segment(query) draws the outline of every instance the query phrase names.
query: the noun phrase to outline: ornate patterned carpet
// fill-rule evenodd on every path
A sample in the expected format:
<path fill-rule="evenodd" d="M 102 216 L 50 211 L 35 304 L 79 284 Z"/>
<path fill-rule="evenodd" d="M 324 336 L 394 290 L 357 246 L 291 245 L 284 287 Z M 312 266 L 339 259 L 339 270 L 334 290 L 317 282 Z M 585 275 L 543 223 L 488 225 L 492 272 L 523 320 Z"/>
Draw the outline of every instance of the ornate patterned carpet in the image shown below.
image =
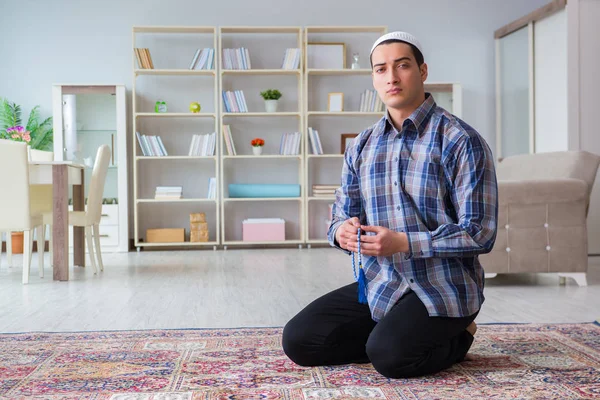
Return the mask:
<path fill-rule="evenodd" d="M 469 359 L 448 370 L 432 376 L 407 380 L 390 380 L 379 375 L 370 364 L 338 367 L 305 368 L 295 365 L 284 354 L 280 346 L 281 328 L 197 330 L 168 330 L 65 333 L 0 334 L 0 399 L 109 399 L 113 400 L 270 399 L 434 399 L 530 398 L 563 399 L 600 398 L 600 326 L 596 324 L 560 324 L 556 325 L 480 325 Z"/>

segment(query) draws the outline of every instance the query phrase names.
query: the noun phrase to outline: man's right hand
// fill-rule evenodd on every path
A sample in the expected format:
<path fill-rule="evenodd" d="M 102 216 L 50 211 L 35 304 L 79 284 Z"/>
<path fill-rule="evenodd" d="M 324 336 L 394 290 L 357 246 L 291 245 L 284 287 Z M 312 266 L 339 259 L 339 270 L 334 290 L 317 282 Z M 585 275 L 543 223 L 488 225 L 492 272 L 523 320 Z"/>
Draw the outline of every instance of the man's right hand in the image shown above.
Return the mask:
<path fill-rule="evenodd" d="M 357 242 L 358 229 L 361 225 L 359 220 L 357 217 L 353 217 L 344 221 L 343 225 L 340 225 L 336 231 L 335 237 L 337 241 L 341 248 L 347 250 L 348 243 L 352 243 Z"/>

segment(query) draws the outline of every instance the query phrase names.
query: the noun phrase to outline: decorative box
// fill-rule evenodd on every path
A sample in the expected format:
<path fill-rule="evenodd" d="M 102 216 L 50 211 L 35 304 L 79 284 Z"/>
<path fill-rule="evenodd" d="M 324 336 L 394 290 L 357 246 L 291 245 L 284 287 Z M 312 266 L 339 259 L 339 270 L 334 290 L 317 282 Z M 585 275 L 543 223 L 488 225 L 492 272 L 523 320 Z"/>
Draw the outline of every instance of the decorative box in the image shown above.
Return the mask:
<path fill-rule="evenodd" d="M 248 242 L 277 241 L 285 241 L 285 220 L 280 218 L 251 218 L 243 221 L 242 224 L 242 240 Z"/>
<path fill-rule="evenodd" d="M 185 228 L 170 228 L 168 229 L 146 229 L 146 242 L 151 243 L 162 243 L 185 242 Z"/>

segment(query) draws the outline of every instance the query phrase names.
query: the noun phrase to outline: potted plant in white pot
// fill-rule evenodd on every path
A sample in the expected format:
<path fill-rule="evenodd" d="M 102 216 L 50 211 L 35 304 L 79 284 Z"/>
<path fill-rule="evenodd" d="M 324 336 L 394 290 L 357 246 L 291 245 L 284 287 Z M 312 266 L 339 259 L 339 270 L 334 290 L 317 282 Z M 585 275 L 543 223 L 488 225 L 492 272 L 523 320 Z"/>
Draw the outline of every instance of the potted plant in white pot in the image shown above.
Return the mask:
<path fill-rule="evenodd" d="M 278 101 L 283 95 L 276 89 L 268 89 L 260 93 L 265 101 L 265 106 L 266 112 L 277 112 Z"/>

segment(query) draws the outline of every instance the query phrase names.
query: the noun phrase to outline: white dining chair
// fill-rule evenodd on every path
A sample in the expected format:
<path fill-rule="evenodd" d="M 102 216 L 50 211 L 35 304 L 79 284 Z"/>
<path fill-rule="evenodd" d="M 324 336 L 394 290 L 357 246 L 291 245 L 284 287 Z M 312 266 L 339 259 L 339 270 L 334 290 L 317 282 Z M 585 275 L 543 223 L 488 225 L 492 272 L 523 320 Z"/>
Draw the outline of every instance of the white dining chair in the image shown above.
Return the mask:
<path fill-rule="evenodd" d="M 0 184 L 3 194 L 0 198 L 0 232 L 8 232 L 7 237 L 13 232 L 24 231 L 23 274 L 22 280 L 24 284 L 29 283 L 29 277 L 33 239 L 33 229 L 42 226 L 43 219 L 41 213 L 32 213 L 30 202 L 29 167 L 27 143 L 4 140 L 0 140 L 0 170 L 4 171 L 0 176 Z M 43 257 L 43 248 L 38 250 L 38 257 L 41 266 Z"/>
<path fill-rule="evenodd" d="M 96 264 L 96 259 L 101 271 L 104 270 L 101 254 L 99 225 L 102 214 L 102 202 L 105 183 L 111 155 L 110 147 L 107 145 L 103 145 L 98 148 L 88 191 L 88 199 L 85 211 L 69 211 L 69 225 L 85 228 L 86 243 L 91 263 L 94 269 L 94 273 L 98 273 L 98 268 Z M 52 225 L 52 212 L 46 212 L 43 216 L 43 224 Z M 94 244 L 96 249 L 94 250 Z"/>

